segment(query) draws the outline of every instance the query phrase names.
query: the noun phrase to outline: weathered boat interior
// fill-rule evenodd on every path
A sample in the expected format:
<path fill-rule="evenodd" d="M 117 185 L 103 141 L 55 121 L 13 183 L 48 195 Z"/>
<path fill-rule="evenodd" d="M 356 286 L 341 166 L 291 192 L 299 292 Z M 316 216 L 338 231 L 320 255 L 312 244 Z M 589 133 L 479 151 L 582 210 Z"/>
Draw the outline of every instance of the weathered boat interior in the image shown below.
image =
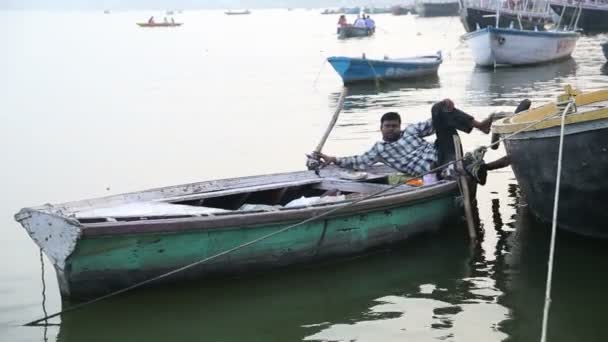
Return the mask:
<path fill-rule="evenodd" d="M 381 196 L 414 191 L 425 187 L 417 187 L 403 184 L 395 187 L 388 184 L 388 171 L 381 167 L 364 174 L 366 178 L 359 180 L 347 180 L 334 169 L 325 170 L 320 177 L 309 171 L 276 175 L 238 178 L 228 180 L 204 182 L 174 187 L 161 188 L 138 193 L 134 193 L 56 205 L 48 209 L 76 219 L 80 224 L 95 223 L 180 218 L 204 216 L 215 216 L 302 209 L 312 207 L 321 207 L 331 204 L 345 203 L 372 194 L 384 191 Z"/>

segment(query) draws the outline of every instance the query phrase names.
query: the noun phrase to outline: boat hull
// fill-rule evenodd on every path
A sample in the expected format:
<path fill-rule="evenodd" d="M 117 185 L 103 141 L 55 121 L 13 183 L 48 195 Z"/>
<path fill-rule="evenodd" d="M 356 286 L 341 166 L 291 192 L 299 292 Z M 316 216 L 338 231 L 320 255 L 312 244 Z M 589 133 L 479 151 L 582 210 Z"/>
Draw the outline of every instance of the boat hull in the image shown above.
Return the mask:
<path fill-rule="evenodd" d="M 567 124 L 564 139 L 558 222 L 560 228 L 579 234 L 593 237 L 608 238 L 608 210 L 608 180 L 606 176 L 608 172 L 608 120 Z M 560 126 L 541 130 L 522 133 L 505 142 L 506 149 L 512 160 L 512 167 L 522 192 L 525 196 L 530 209 L 542 221 L 551 222 L 555 189 Z"/>
<path fill-rule="evenodd" d="M 489 67 L 496 65 L 531 65 L 555 61 L 571 57 L 579 36 L 576 32 L 559 32 L 525 31 L 520 30 L 486 27 L 486 28 L 469 33 L 464 36 L 471 49 L 475 63 L 480 66 Z"/>
<path fill-rule="evenodd" d="M 580 16 L 577 27 L 588 33 L 608 32 L 608 6 L 603 6 L 603 7 L 594 8 L 582 7 Z M 575 22 L 575 18 L 572 17 L 579 12 L 579 7 L 566 6 L 566 8 L 563 4 L 551 3 L 551 7 L 559 17 L 561 14 L 565 7 L 565 12 L 562 18 L 562 22 L 560 23 L 567 25 Z"/>
<path fill-rule="evenodd" d="M 338 38 L 341 39 L 351 38 L 358 37 L 367 37 L 373 35 L 374 31 L 367 28 L 350 26 L 345 26 L 347 27 L 342 27 L 338 28 Z"/>
<path fill-rule="evenodd" d="M 49 258 L 55 267 L 62 296 L 84 299 L 122 289 L 213 256 L 272 233 L 277 234 L 233 252 L 164 278 L 159 282 L 171 282 L 199 278 L 230 275 L 342 256 L 355 255 L 367 250 L 405 241 L 415 234 L 437 231 L 445 222 L 458 222 L 461 212 L 454 199 L 459 195 L 456 181 L 444 181 L 420 188 L 409 187 L 359 202 L 333 212 L 349 202 L 342 202 L 266 211 L 224 211 L 205 214 L 154 214 L 134 213 L 122 218 L 107 213 L 107 208 L 125 203 L 160 202 L 167 203 L 177 192 L 179 201 L 183 201 L 184 195 L 190 201 L 222 191 L 239 196 L 242 185 L 261 187 L 260 194 L 279 189 L 275 185 L 287 180 L 292 188 L 329 181 L 327 189 L 387 186 L 368 183 L 347 182 L 319 177 L 312 172 L 291 173 L 196 183 L 56 205 L 22 209 L 15 217 Z M 277 231 L 326 212 L 326 216 L 282 232 Z M 240 201 L 236 196 L 224 198 Z M 87 213 L 80 216 L 68 213 Z M 211 205 L 212 198 L 204 200 Z M 87 211 L 89 207 L 98 209 Z"/>
<path fill-rule="evenodd" d="M 491 16 L 496 14 L 496 10 L 465 6 L 460 12 L 461 21 L 464 27 L 467 32 L 472 32 L 478 29 L 485 28 L 489 26 L 496 27 L 496 18 Z M 550 16 L 538 16 L 526 15 L 520 20 L 524 30 L 544 30 L 544 25 L 551 22 Z M 499 21 L 498 27 L 510 27 L 510 25 L 519 28 L 519 22 L 515 14 L 506 13 L 501 11 Z"/>
<path fill-rule="evenodd" d="M 394 60 L 375 60 L 358 58 L 338 57 L 329 57 L 328 61 L 340 76 L 345 84 L 361 82 L 366 82 L 378 80 L 398 80 L 411 79 L 437 75 L 438 69 L 442 62 L 441 55 L 429 57 L 423 62 L 417 62 L 413 59 L 409 61 L 398 62 Z"/>
<path fill-rule="evenodd" d="M 431 2 L 418 2 L 416 5 L 416 11 L 420 17 L 430 17 L 453 16 L 457 16 L 459 13 L 460 6 L 458 2 L 437 2 L 439 3 Z"/>
<path fill-rule="evenodd" d="M 301 226 L 224 257 L 213 260 L 181 274 L 171 281 L 235 274 L 322 259 L 356 254 L 372 248 L 402 241 L 417 233 L 435 231 L 452 210 L 453 197 L 447 196 L 405 208 L 400 207 L 364 212 L 356 216 L 338 217 Z M 293 222 L 286 222 L 279 224 L 261 225 L 249 227 L 232 227 L 217 230 L 193 231 L 181 234 L 159 233 L 140 236 L 117 236 L 84 238 L 69 260 L 70 273 L 66 276 L 70 289 L 69 296 L 84 298 L 117 290 L 151 278 L 229 249 L 280 229 Z"/>

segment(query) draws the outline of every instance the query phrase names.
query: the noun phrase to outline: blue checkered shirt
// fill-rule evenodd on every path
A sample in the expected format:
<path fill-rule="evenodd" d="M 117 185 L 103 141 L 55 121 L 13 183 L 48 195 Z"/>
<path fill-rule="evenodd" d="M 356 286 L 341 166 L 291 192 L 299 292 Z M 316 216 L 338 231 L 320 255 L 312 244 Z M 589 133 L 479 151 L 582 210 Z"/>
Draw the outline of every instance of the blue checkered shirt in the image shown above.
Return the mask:
<path fill-rule="evenodd" d="M 376 163 L 380 162 L 401 172 L 411 175 L 420 175 L 431 170 L 433 166 L 437 163 L 438 157 L 437 151 L 435 145 L 425 140 L 424 137 L 434 134 L 435 130 L 432 123 L 432 119 L 409 125 L 402 131 L 401 136 L 396 142 L 389 142 L 383 141 L 375 143 L 370 150 L 361 155 L 337 158 L 336 164 L 340 167 L 359 170 L 364 170 L 368 167 Z"/>

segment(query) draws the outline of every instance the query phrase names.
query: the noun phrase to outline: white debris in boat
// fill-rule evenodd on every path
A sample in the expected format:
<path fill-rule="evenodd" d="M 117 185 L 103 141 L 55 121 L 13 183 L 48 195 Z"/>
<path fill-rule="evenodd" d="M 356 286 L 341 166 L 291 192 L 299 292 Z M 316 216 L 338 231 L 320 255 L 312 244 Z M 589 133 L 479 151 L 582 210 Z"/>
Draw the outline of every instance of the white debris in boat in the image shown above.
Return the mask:
<path fill-rule="evenodd" d="M 339 195 L 337 196 L 311 197 L 302 197 L 291 201 L 284 206 L 286 208 L 296 207 L 309 206 L 319 204 L 331 203 L 346 200 L 346 195 Z"/>
<path fill-rule="evenodd" d="M 158 202 L 134 202 L 108 207 L 86 209 L 75 213 L 75 218 L 108 217 L 126 217 L 149 216 L 163 216 L 186 215 L 205 215 L 228 212 L 228 210 L 208 207 L 183 205 Z"/>
<path fill-rule="evenodd" d="M 279 211 L 282 206 L 278 205 L 274 205 L 254 204 L 244 204 L 237 210 L 242 211 Z"/>
<path fill-rule="evenodd" d="M 368 175 L 366 172 L 347 171 L 343 171 L 339 173 L 339 177 L 340 179 L 351 180 L 361 180 L 366 179 Z"/>
<path fill-rule="evenodd" d="M 423 284 L 419 286 L 419 292 L 422 294 L 432 294 L 436 287 L 434 284 Z"/>

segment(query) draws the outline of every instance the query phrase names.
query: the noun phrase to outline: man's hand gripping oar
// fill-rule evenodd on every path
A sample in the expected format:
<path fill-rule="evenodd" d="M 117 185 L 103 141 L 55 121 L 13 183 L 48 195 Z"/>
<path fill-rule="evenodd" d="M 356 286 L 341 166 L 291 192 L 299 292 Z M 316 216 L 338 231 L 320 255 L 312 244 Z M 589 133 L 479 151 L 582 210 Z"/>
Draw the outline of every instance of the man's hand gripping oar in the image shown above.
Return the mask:
<path fill-rule="evenodd" d="M 324 164 L 321 160 L 321 151 L 328 137 L 336 123 L 340 113 L 344 105 L 345 98 L 348 91 L 348 87 L 343 87 L 343 88 L 338 101 L 337 107 L 329 124 L 326 130 L 319 143 L 313 152 L 309 155 L 307 155 L 307 160 L 306 165 L 309 170 L 313 170 L 319 175 L 319 170 Z"/>

